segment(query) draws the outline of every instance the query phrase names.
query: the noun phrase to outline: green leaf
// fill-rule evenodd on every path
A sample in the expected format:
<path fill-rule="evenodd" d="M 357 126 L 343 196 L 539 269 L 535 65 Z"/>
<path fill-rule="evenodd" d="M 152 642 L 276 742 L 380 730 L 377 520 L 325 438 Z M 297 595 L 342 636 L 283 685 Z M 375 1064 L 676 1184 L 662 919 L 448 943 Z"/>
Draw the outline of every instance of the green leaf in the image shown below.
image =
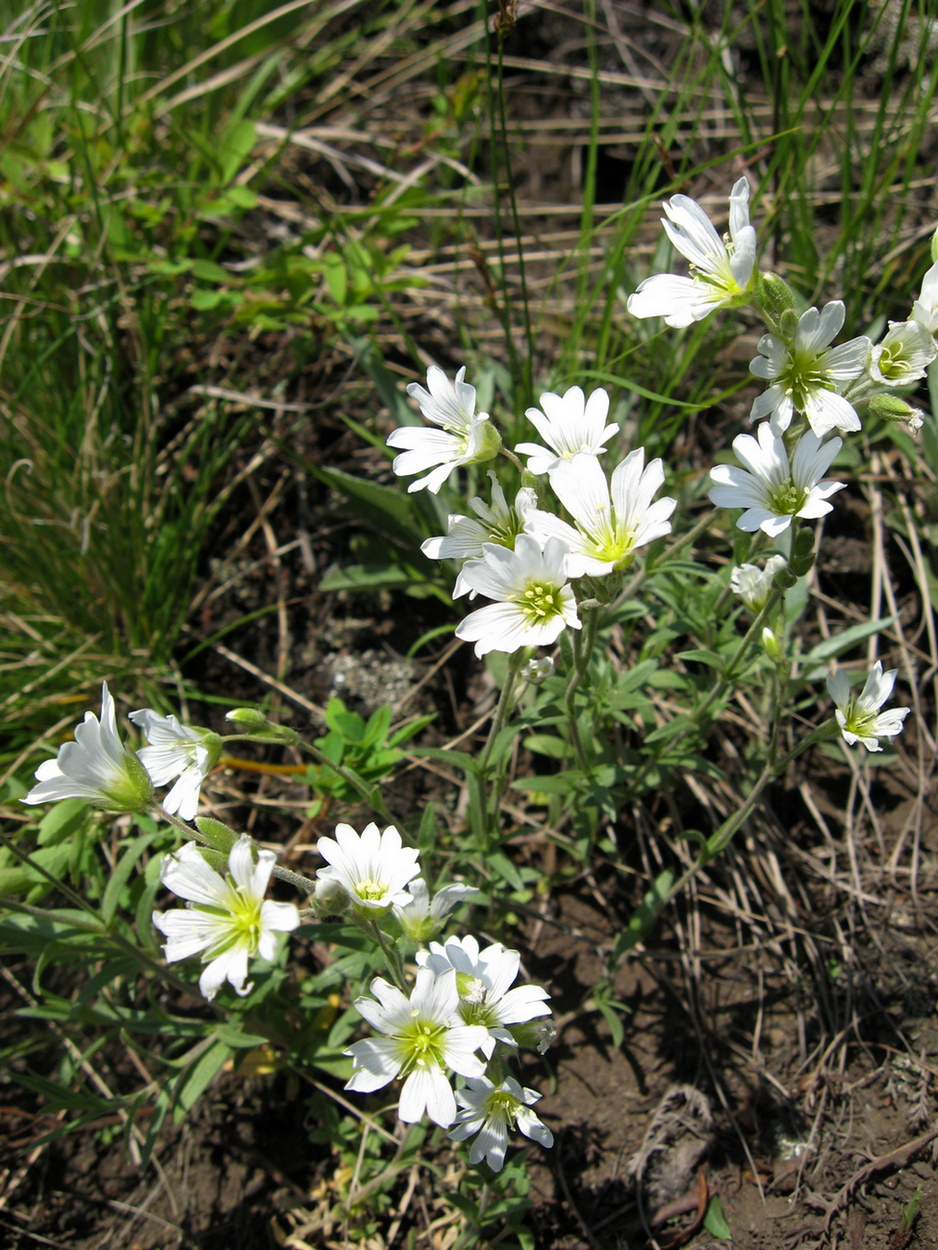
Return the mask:
<path fill-rule="evenodd" d="M 659 875 L 648 892 L 644 895 L 643 902 L 632 917 L 626 929 L 620 933 L 613 951 L 613 964 L 617 961 L 629 950 L 639 943 L 651 929 L 659 913 L 668 900 L 668 896 L 674 881 L 673 871 L 669 869 Z"/>
<path fill-rule="evenodd" d="M 219 144 L 218 156 L 220 165 L 222 185 L 227 184 L 235 177 L 254 146 L 256 139 L 256 132 L 252 121 L 240 120 L 229 126 L 222 135 Z"/>
<path fill-rule="evenodd" d="M 360 592 L 377 589 L 409 586 L 414 579 L 401 565 L 369 565 L 357 564 L 330 571 L 320 580 L 320 589 L 331 592 L 345 591 Z"/>
<path fill-rule="evenodd" d="M 704 649 L 694 649 L 677 653 L 676 660 L 698 662 L 722 672 L 727 660 L 715 651 Z"/>
<path fill-rule="evenodd" d="M 486 856 L 486 863 L 499 877 L 505 881 L 515 890 L 520 890 L 524 889 L 524 883 L 515 865 L 501 852 L 496 852 Z"/>
<path fill-rule="evenodd" d="M 525 738 L 523 744 L 530 751 L 556 759 L 563 759 L 569 757 L 572 753 L 572 749 L 569 744 L 559 737 L 543 734 L 533 734 Z"/>
<path fill-rule="evenodd" d="M 201 1095 L 215 1078 L 223 1065 L 232 1053 L 232 1047 L 217 1039 L 200 1057 L 187 1072 L 180 1083 L 173 1115 L 175 1124 L 179 1124 Z"/>
<path fill-rule="evenodd" d="M 722 1206 L 718 1195 L 713 1195 L 708 1204 L 704 1218 L 704 1227 L 711 1236 L 724 1240 L 730 1240 L 733 1236 L 722 1210 Z"/>
<path fill-rule="evenodd" d="M 874 621 L 867 621 L 853 626 L 819 643 L 802 658 L 802 665 L 823 661 L 842 654 L 858 643 L 870 636 L 888 629 L 897 620 L 894 615 Z"/>
<path fill-rule="evenodd" d="M 414 510 L 409 497 L 399 489 L 385 486 L 341 471 L 310 464 L 309 471 L 319 480 L 331 487 L 354 507 L 356 517 L 409 548 L 419 548 L 423 535 L 415 523 Z"/>
<path fill-rule="evenodd" d="M 139 836 L 132 841 L 114 869 L 103 896 L 101 906 L 101 913 L 105 923 L 109 925 L 117 908 L 121 892 L 126 885 L 139 858 L 155 839 L 163 835 L 159 833 L 148 833 Z"/>
<path fill-rule="evenodd" d="M 476 757 L 463 752 L 433 748 L 415 748 L 409 753 L 418 758 L 424 758 L 452 765 L 468 776 L 478 776 L 478 761 Z"/>
<path fill-rule="evenodd" d="M 617 1012 L 607 1003 L 601 1001 L 596 1004 L 596 1008 L 603 1017 L 609 1026 L 612 1037 L 613 1045 L 618 1049 L 624 1041 L 624 1030 L 621 1019 Z"/>
<path fill-rule="evenodd" d="M 37 841 L 40 846 L 53 845 L 66 839 L 82 824 L 89 814 L 88 804 L 83 799 L 67 799 L 54 805 L 43 817 L 39 824 Z"/>

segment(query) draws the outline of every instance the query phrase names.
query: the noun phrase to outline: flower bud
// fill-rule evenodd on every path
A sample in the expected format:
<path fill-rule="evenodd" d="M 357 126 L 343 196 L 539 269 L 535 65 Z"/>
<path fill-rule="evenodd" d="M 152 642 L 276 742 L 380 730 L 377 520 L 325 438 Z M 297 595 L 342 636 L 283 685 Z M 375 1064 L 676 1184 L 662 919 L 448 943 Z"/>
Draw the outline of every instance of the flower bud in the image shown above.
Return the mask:
<path fill-rule="evenodd" d="M 906 421 L 913 432 L 921 428 L 924 418 L 922 412 L 897 396 L 889 394 L 879 394 L 872 397 L 870 404 L 871 409 L 876 415 L 888 420 L 897 421 Z"/>
<path fill-rule="evenodd" d="M 341 915 L 348 911 L 351 901 L 348 893 L 339 881 L 328 878 L 319 878 L 312 901 L 315 911 L 321 916 Z"/>
<path fill-rule="evenodd" d="M 553 675 L 555 667 L 552 658 L 548 657 L 531 658 L 520 670 L 520 677 L 522 681 L 535 686 L 539 686 L 548 678 Z"/>
<path fill-rule="evenodd" d="M 815 538 L 813 530 L 806 526 L 801 526 L 796 530 L 793 540 L 791 557 L 789 563 L 791 572 L 797 577 L 805 576 L 813 567 L 815 560 Z"/>
<path fill-rule="evenodd" d="M 789 285 L 777 274 L 770 272 L 760 274 L 761 282 L 761 292 L 768 311 L 779 318 L 786 310 L 793 310 L 795 306 L 795 297 Z"/>
<path fill-rule="evenodd" d="M 210 847 L 227 855 L 239 839 L 239 835 L 233 830 L 221 822 L 209 817 L 197 816 L 194 822 L 202 836 Z"/>
<path fill-rule="evenodd" d="M 266 716 L 259 709 L 244 707 L 231 709 L 226 715 L 226 719 L 234 723 L 237 727 L 247 730 L 248 732 L 262 730 L 272 727 Z"/>
<path fill-rule="evenodd" d="M 466 462 L 472 464 L 485 463 L 497 456 L 502 446 L 502 440 L 498 431 L 491 421 L 481 421 L 473 428 L 476 435 L 472 449 L 473 453 L 471 458 Z"/>
<path fill-rule="evenodd" d="M 738 594 L 749 609 L 757 613 L 762 610 L 769 598 L 773 588 L 777 586 L 776 574 L 786 570 L 786 562 L 783 556 L 776 554 L 768 558 L 764 569 L 760 570 L 757 565 L 745 564 L 733 568 L 730 585 L 733 591 Z M 793 577 L 790 584 L 795 584 Z"/>
<path fill-rule="evenodd" d="M 229 711 L 226 715 L 226 719 L 230 720 L 243 731 L 243 736 L 264 742 L 281 742 L 291 744 L 299 737 L 293 729 L 271 722 L 259 709 L 239 708 Z"/>
<path fill-rule="evenodd" d="M 938 227 L 936 227 L 930 242 L 930 252 L 932 263 L 938 262 Z"/>
<path fill-rule="evenodd" d="M 543 1017 L 518 1024 L 510 1025 L 509 1031 L 515 1039 L 519 1046 L 536 1049 L 540 1055 L 545 1054 L 550 1045 L 557 1035 L 557 1030 L 551 1017 Z"/>
<path fill-rule="evenodd" d="M 764 627 L 762 633 L 762 645 L 768 657 L 777 665 L 779 665 L 784 662 L 785 656 L 783 648 L 780 642 L 772 630 L 768 627 Z"/>
<path fill-rule="evenodd" d="M 779 326 L 782 339 L 788 344 L 794 344 L 799 326 L 799 318 L 793 309 L 785 309 L 782 313 L 779 319 Z"/>

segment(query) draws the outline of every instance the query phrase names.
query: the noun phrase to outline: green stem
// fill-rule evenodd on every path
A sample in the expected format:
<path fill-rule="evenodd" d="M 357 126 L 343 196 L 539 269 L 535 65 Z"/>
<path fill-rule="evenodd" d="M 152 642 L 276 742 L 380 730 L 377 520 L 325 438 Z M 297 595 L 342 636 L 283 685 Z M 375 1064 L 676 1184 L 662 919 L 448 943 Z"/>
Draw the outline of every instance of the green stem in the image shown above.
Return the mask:
<path fill-rule="evenodd" d="M 399 955 L 395 948 L 389 946 L 386 935 L 375 921 L 371 921 L 363 927 L 376 941 L 382 950 L 392 980 L 396 986 L 405 996 L 409 998 L 409 990 L 404 975 L 402 963 Z"/>
<path fill-rule="evenodd" d="M 321 766 L 329 768 L 345 781 L 359 796 L 364 804 L 390 825 L 399 826 L 399 822 L 387 807 L 377 788 L 370 786 L 355 773 L 332 760 L 314 744 L 298 737 L 294 744 L 306 752 Z"/>
<path fill-rule="evenodd" d="M 196 841 L 213 850 L 219 850 L 218 845 L 205 835 L 197 828 L 187 824 L 174 815 L 169 813 L 159 804 L 154 804 L 154 809 L 160 817 L 172 825 L 189 839 Z M 316 881 L 275 864 L 272 871 L 274 876 L 293 885 L 311 895 L 316 891 Z"/>
<path fill-rule="evenodd" d="M 700 521 L 665 550 L 650 570 L 646 562 L 636 573 L 617 596 L 611 610 L 615 609 L 632 598 L 653 570 L 663 565 L 689 544 L 691 544 L 707 530 L 712 523 L 713 513 L 708 511 Z"/>
<path fill-rule="evenodd" d="M 599 607 L 591 607 L 583 611 L 584 623 L 582 634 L 573 634 L 573 666 L 565 692 L 565 703 L 571 739 L 575 750 L 580 768 L 585 772 L 589 771 L 590 763 L 581 738 L 576 711 L 576 694 L 587 674 L 598 628 L 599 614 Z"/>
<path fill-rule="evenodd" d="M 511 708 L 513 694 L 518 674 L 528 655 L 527 648 L 521 648 L 509 655 L 505 680 L 482 754 L 479 766 L 480 775 L 484 778 L 488 770 L 489 758 L 496 739 L 507 721 Z"/>
<path fill-rule="evenodd" d="M 525 467 L 520 460 L 515 454 L 503 445 L 500 447 L 500 454 L 507 458 L 518 470 L 521 474 L 525 471 Z"/>
<path fill-rule="evenodd" d="M 227 735 L 220 739 L 224 744 L 233 740 L 270 743 L 293 746 L 307 752 L 321 766 L 329 769 L 345 781 L 360 797 L 368 807 L 389 824 L 397 826 L 399 822 L 388 809 L 376 787 L 371 787 L 353 771 L 332 760 L 318 747 L 292 731 L 271 727 L 270 734 L 260 730 L 252 733 Z"/>

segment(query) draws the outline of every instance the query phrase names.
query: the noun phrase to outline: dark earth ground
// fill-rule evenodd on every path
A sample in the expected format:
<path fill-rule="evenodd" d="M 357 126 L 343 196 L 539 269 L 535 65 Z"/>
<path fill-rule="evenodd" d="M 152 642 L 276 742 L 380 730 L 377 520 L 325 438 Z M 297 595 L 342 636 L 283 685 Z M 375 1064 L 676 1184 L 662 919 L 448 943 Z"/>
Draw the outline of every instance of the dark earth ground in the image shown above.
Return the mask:
<path fill-rule="evenodd" d="M 784 1250 L 827 1244 L 853 1250 L 905 1250 L 900 1213 L 920 1186 L 922 1199 L 911 1245 L 938 1245 L 935 1116 L 938 840 L 932 795 L 916 844 L 915 877 L 903 846 L 916 789 L 905 768 L 875 774 L 870 795 L 879 825 L 843 817 L 856 807 L 857 780 L 843 764 L 816 754 L 772 792 L 763 814 L 674 910 L 619 973 L 615 996 L 628 1007 L 620 1047 L 600 1015 L 582 1008 L 615 938 L 662 864 L 683 853 L 669 841 L 673 799 L 622 816 L 616 832 L 633 885 L 599 859 L 588 872 L 557 863 L 557 849 L 545 836 L 513 845 L 517 859 L 544 868 L 553 888 L 497 935 L 523 951 L 527 975 L 550 988 L 561 1031 L 544 1062 L 530 1065 L 529 1082 L 546 1092 L 539 1109 L 557 1136 L 552 1153 L 532 1152 L 531 1226 L 538 1249 L 644 1247 L 652 1231 L 661 1247 L 722 1244 L 697 1222 L 698 1208 L 716 1193 L 737 1247 Z M 180 1128 L 164 1130 L 151 1167 L 143 1176 L 126 1158 L 116 1117 L 44 1146 L 35 1143 L 53 1126 L 30 1094 L 7 1082 L 0 1098 L 0 1246 L 106 1250 L 245 1250 L 271 1246 L 452 1246 L 456 1225 L 434 1226 L 440 1182 L 426 1167 L 401 1176 L 386 1224 L 349 1236 L 332 1212 L 349 1177 L 324 1147 L 310 1143 L 322 1101 L 283 1072 L 246 1077 L 227 1072 Z M 190 625 L 196 638 L 275 600 L 283 609 L 241 628 L 185 675 L 200 689 L 233 699 L 262 699 L 271 686 L 248 672 L 238 658 L 287 686 L 280 712 L 298 726 L 334 691 L 360 710 L 400 699 L 426 677 L 406 711 L 438 711 L 428 742 L 442 742 L 472 725 L 492 692 L 464 648 L 443 671 L 402 659 L 417 636 L 449 618 L 440 604 L 385 595 L 377 600 L 324 595 L 317 586 L 323 571 L 348 559 L 352 528 L 328 493 L 286 461 L 272 460 L 234 500 L 219 530 L 211 585 Z M 379 457 L 360 447 L 325 405 L 301 428 L 277 419 L 261 430 L 289 438 L 295 455 L 360 473 L 387 474 Z M 823 569 L 826 593 L 854 599 L 864 614 L 869 562 L 869 518 L 859 493 L 837 540 L 847 563 Z M 307 792 L 220 771 L 207 794 L 224 819 L 245 819 L 244 796 L 290 799 L 301 814 Z M 518 177 L 533 192 L 576 195 L 574 150 L 540 148 Z M 333 395 L 351 411 L 374 412 L 374 400 L 339 352 L 300 401 Z M 398 806 L 417 808 L 431 796 L 453 810 L 454 798 L 432 773 L 414 768 L 391 785 Z M 262 807 L 251 828 L 258 836 L 296 848 L 331 828 L 287 820 Z M 14 1037 L 32 970 L 14 965 L 0 984 L 5 1036 Z M 566 19 L 542 13 L 524 51 L 548 57 L 572 38 Z M 260 389 L 276 381 L 283 345 L 260 342 Z M 582 112 L 582 100 L 550 81 L 551 97 L 524 107 Z M 118 1087 L 135 1085 L 128 1053 L 103 1056 Z M 693 803 L 719 815 L 719 796 L 690 790 L 679 800 L 691 824 Z M 667 63 L 667 49 L 633 9 L 634 34 Z M 620 155 L 603 153 L 607 199 L 614 198 Z M 432 1156 L 445 1187 L 457 1177 L 444 1145 Z M 426 323 L 418 341 L 439 353 L 440 327 Z M 311 870 L 315 859 L 294 848 L 294 862 Z M 914 759 L 914 732 L 904 747 Z"/>

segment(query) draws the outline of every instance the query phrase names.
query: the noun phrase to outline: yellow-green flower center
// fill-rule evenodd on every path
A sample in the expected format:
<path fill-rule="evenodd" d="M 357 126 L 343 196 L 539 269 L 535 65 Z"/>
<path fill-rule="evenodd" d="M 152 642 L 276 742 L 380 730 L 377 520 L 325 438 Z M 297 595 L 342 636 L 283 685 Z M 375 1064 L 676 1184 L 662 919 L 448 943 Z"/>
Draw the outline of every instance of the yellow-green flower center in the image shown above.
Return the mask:
<path fill-rule="evenodd" d="M 414 1012 L 414 1018 L 401 1037 L 406 1055 L 401 1071 L 402 1077 L 416 1067 L 444 1066 L 442 1044 L 447 1032 L 446 1026 L 421 1018 Z"/>
<path fill-rule="evenodd" d="M 772 511 L 779 516 L 786 515 L 797 516 L 806 501 L 808 492 L 790 480 L 779 486 L 770 494 L 769 503 Z"/>
<path fill-rule="evenodd" d="M 507 1091 L 496 1090 L 487 1098 L 486 1109 L 491 1118 L 504 1122 L 509 1129 L 514 1129 L 516 1113 L 521 1104 L 517 1098 Z"/>
<path fill-rule="evenodd" d="M 529 625 L 539 625 L 563 613 L 563 601 L 560 588 L 550 583 L 532 580 L 525 583 L 525 588 L 515 599 Z"/>
<path fill-rule="evenodd" d="M 378 902 L 383 900 L 387 895 L 387 884 L 368 878 L 364 878 L 356 883 L 355 892 L 359 899 L 363 901 Z"/>
<path fill-rule="evenodd" d="M 887 380 L 901 380 L 907 375 L 910 369 L 910 363 L 904 352 L 902 342 L 891 345 L 883 345 L 877 364 L 880 374 Z"/>
<path fill-rule="evenodd" d="M 795 349 L 792 353 L 785 368 L 780 372 L 777 383 L 796 408 L 803 412 L 809 396 L 821 390 L 832 391 L 834 387 L 826 370 L 822 365 L 826 355 L 819 358 L 814 352 L 799 351 Z"/>
<path fill-rule="evenodd" d="M 860 738 L 875 737 L 875 725 L 877 718 L 877 713 L 859 705 L 855 697 L 852 697 L 844 714 L 845 721 L 844 729 Z"/>

